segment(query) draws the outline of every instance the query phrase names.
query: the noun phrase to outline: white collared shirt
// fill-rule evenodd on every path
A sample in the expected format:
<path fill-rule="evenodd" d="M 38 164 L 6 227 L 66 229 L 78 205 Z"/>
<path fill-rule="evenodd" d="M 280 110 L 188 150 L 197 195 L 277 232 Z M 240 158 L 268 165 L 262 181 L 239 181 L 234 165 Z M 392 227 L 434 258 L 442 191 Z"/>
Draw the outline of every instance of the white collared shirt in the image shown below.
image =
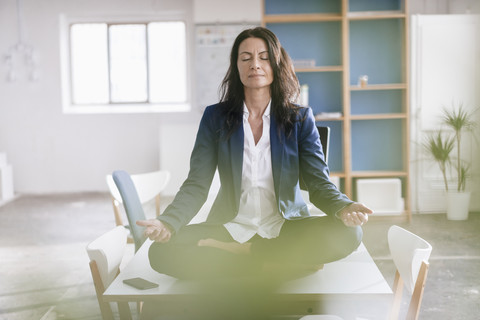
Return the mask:
<path fill-rule="evenodd" d="M 234 239 L 239 243 L 243 243 L 249 240 L 256 234 L 264 238 L 276 238 L 279 234 L 285 219 L 280 214 L 276 205 L 272 168 L 270 140 L 270 119 L 271 103 L 270 101 L 263 115 L 263 130 L 261 138 L 255 146 L 253 133 L 248 121 L 249 113 L 245 103 L 244 107 L 243 125 L 244 131 L 244 148 L 242 172 L 241 192 L 239 212 L 235 219 L 229 222 L 224 225 Z"/>

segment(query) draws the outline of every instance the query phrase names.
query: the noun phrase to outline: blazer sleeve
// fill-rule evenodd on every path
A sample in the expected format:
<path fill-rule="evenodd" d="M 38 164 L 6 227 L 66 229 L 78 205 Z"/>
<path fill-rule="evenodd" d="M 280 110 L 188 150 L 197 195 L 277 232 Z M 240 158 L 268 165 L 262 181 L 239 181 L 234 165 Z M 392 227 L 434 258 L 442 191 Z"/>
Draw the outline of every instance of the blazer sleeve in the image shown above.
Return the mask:
<path fill-rule="evenodd" d="M 304 119 L 301 123 L 301 126 L 298 138 L 299 160 L 300 174 L 308 190 L 310 201 L 317 207 L 328 215 L 333 215 L 346 206 L 354 202 L 347 197 L 347 196 L 340 192 L 334 184 L 329 180 L 329 169 L 325 161 L 319 136 L 311 108 L 306 108 Z"/>
<path fill-rule="evenodd" d="M 158 218 L 161 221 L 166 223 L 172 227 L 175 233 L 182 227 L 190 222 L 192 218 L 196 215 L 206 200 L 217 165 L 217 144 L 216 142 L 218 134 L 216 126 L 214 106 L 206 107 L 200 123 L 190 161 L 190 168 L 188 176 L 177 193 L 173 201 Z"/>

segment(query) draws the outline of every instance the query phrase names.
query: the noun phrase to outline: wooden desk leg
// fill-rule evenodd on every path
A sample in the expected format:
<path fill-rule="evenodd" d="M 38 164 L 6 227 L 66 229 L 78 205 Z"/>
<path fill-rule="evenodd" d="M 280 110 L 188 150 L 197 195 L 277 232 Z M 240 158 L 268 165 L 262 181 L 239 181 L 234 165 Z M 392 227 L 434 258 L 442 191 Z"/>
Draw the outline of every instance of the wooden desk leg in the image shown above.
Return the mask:
<path fill-rule="evenodd" d="M 404 285 L 403 280 L 400 276 L 400 275 L 397 269 L 395 276 L 394 282 L 393 289 L 394 296 L 390 312 L 389 319 L 390 320 L 398 320 L 401 303 L 402 298 L 403 288 Z"/>
<path fill-rule="evenodd" d="M 132 320 L 132 318 L 128 302 L 118 302 L 118 306 L 120 318 L 122 320 Z"/>

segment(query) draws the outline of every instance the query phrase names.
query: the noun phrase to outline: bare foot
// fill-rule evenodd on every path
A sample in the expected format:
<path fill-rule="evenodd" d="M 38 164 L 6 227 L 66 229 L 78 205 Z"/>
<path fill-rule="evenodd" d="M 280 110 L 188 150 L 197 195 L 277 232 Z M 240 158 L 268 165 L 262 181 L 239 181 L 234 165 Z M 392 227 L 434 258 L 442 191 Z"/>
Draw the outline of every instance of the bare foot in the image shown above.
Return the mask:
<path fill-rule="evenodd" d="M 207 239 L 203 239 L 198 241 L 198 246 L 205 246 L 217 248 L 237 254 L 249 254 L 250 252 L 251 243 L 247 243 L 229 242 L 224 242 L 217 240 L 209 238 Z"/>

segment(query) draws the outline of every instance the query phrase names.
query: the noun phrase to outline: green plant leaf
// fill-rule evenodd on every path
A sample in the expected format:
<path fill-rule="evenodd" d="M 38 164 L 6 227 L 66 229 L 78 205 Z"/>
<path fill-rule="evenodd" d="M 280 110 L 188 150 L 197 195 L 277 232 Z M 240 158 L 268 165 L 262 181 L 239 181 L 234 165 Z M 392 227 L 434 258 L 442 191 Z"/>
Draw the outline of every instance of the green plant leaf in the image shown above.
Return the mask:
<path fill-rule="evenodd" d="M 455 142 L 454 137 L 446 136 L 440 131 L 427 136 L 426 140 L 423 145 L 424 148 L 431 157 L 439 166 L 442 173 L 446 190 L 448 191 L 448 184 L 446 174 L 447 169 L 451 162 L 450 154 L 454 148 Z"/>

